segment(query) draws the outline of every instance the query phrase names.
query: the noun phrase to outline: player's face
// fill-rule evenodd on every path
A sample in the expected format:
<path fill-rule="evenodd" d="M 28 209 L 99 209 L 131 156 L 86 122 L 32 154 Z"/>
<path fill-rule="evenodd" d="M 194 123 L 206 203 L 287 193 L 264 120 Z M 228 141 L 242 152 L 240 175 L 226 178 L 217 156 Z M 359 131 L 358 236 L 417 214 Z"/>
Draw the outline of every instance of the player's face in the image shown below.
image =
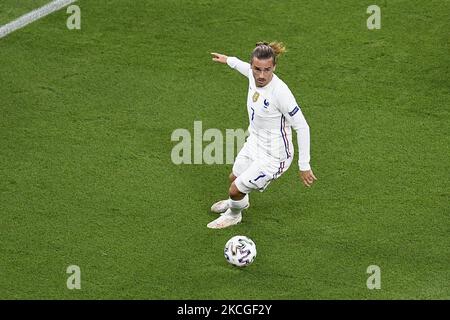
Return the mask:
<path fill-rule="evenodd" d="M 253 58 L 251 66 L 256 85 L 259 87 L 263 87 L 269 83 L 272 79 L 275 68 L 272 58 L 268 59 L 262 60 L 255 58 Z"/>

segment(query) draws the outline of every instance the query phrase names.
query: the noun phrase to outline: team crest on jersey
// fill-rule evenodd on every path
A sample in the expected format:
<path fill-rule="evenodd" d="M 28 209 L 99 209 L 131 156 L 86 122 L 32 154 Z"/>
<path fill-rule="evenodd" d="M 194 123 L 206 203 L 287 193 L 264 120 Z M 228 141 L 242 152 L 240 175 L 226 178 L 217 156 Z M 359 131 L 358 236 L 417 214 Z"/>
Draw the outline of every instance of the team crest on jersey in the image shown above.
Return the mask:
<path fill-rule="evenodd" d="M 258 99 L 260 94 L 257 92 L 255 92 L 252 99 L 253 99 L 253 102 L 256 102 Z"/>

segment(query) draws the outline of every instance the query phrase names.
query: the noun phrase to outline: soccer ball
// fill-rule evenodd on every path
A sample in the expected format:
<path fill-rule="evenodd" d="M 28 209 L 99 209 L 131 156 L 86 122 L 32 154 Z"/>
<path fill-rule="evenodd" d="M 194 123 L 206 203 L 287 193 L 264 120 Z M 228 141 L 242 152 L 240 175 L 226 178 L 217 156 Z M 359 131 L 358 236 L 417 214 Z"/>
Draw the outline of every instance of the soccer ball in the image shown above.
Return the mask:
<path fill-rule="evenodd" d="M 226 244 L 224 250 L 224 255 L 227 261 L 231 264 L 240 267 L 245 267 L 253 262 L 257 254 L 256 246 L 254 242 L 249 238 L 245 236 L 233 236 Z"/>

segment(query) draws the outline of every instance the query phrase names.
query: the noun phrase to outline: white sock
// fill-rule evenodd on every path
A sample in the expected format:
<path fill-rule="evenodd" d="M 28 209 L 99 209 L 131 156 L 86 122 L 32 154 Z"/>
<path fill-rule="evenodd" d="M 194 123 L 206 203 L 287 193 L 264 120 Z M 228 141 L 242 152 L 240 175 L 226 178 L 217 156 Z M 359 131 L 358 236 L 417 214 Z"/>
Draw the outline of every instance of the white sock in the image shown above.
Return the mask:
<path fill-rule="evenodd" d="M 244 198 L 240 200 L 232 200 L 230 197 L 229 202 L 229 207 L 231 212 L 230 213 L 234 215 L 238 215 L 248 204 L 249 202 L 249 198 L 247 193 Z"/>

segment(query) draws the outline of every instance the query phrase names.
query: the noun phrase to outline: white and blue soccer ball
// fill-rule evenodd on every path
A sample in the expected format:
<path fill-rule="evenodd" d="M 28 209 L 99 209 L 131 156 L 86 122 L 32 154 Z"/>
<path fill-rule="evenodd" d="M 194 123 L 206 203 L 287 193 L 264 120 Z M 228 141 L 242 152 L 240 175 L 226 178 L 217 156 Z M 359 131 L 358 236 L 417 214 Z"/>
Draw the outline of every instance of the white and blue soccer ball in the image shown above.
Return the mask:
<path fill-rule="evenodd" d="M 257 254 L 256 246 L 254 242 L 249 238 L 245 236 L 239 236 L 239 235 L 231 238 L 226 244 L 224 250 L 224 255 L 227 261 L 231 264 L 240 267 L 244 267 L 250 265 L 254 260 Z"/>

